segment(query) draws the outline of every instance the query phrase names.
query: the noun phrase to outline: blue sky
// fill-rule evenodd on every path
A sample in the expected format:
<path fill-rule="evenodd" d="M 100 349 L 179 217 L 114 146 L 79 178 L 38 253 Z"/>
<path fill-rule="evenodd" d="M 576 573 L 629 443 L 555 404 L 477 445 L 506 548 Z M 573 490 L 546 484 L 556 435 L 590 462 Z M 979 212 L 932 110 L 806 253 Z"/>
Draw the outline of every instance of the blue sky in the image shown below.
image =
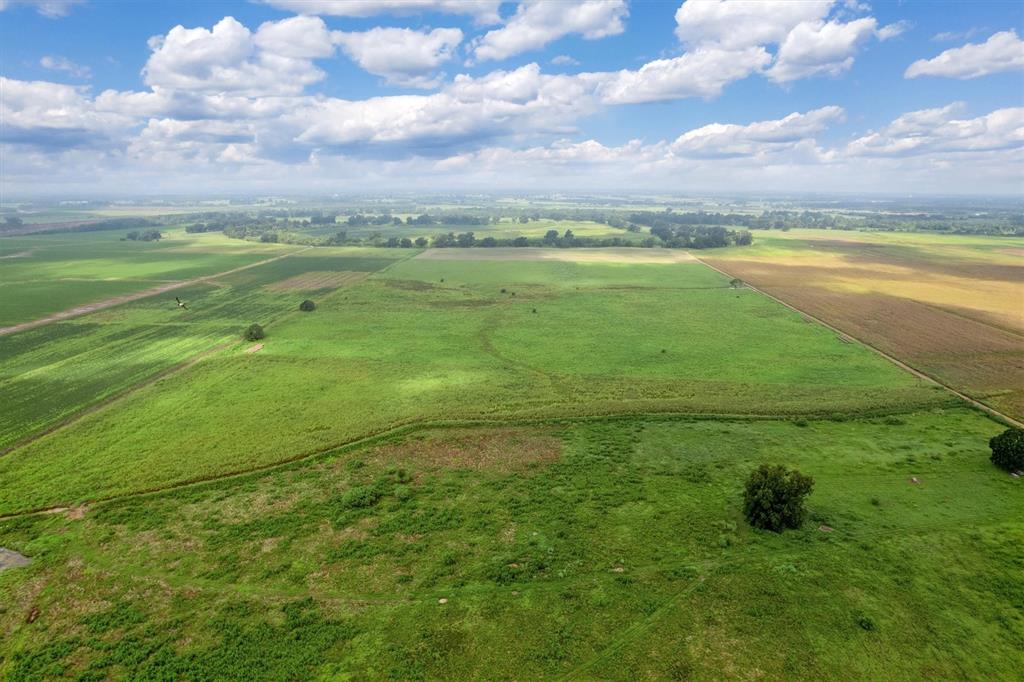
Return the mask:
<path fill-rule="evenodd" d="M 1021 162 L 1024 128 L 1024 12 L 1019 2 L 908 3 L 804 2 L 566 0 L 526 3 L 444 0 L 329 0 L 191 3 L 0 0 L 0 73 L 3 77 L 2 188 L 7 192 L 190 191 L 326 191 L 378 189 L 653 189 L 695 193 L 714 190 L 1019 193 L 1024 187 Z"/>

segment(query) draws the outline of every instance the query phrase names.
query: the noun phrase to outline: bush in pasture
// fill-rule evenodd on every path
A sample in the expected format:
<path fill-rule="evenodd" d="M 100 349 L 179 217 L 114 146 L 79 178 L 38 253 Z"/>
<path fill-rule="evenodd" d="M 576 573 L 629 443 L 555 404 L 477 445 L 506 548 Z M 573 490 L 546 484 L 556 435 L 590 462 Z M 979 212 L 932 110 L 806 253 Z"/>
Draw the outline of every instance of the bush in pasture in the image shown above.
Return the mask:
<path fill-rule="evenodd" d="M 996 466 L 1009 471 L 1024 470 L 1024 430 L 1016 428 L 1009 428 L 1002 433 L 990 439 L 989 444 L 991 451 L 991 460 Z"/>
<path fill-rule="evenodd" d="M 787 470 L 783 465 L 762 465 L 752 472 L 746 484 L 744 499 L 744 515 L 750 524 L 759 528 L 779 532 L 786 528 L 798 528 L 807 516 L 803 501 L 813 488 L 813 479 L 795 470 Z"/>
<path fill-rule="evenodd" d="M 304 312 L 308 312 L 312 311 L 316 309 L 316 304 L 312 300 L 306 299 L 299 304 L 299 310 Z"/>
<path fill-rule="evenodd" d="M 248 341 L 256 341 L 265 338 L 265 333 L 261 325 L 254 323 L 245 330 L 244 338 Z"/>

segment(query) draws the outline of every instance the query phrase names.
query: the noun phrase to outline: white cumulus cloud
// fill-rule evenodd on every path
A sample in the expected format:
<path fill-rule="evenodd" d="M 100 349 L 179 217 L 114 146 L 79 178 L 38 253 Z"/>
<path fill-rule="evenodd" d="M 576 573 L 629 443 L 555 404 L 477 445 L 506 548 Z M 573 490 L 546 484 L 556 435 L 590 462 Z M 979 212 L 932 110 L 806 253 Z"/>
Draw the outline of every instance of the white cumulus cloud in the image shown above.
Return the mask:
<path fill-rule="evenodd" d="M 738 0 L 686 0 L 675 13 L 677 37 L 685 44 L 694 45 L 712 43 L 728 48 L 738 48 L 779 43 L 800 23 L 824 19 L 831 10 L 834 0 L 766 0 L 760 1 Z"/>
<path fill-rule="evenodd" d="M 577 33 L 587 39 L 597 39 L 622 33 L 625 29 L 623 21 L 628 15 L 628 8 L 624 0 L 527 0 L 518 6 L 516 12 L 503 27 L 489 32 L 473 43 L 473 54 L 477 61 L 500 60 L 529 51 L 539 49 L 564 36 Z"/>
<path fill-rule="evenodd" d="M 355 17 L 368 17 L 382 14 L 407 15 L 431 12 L 466 15 L 473 17 L 478 24 L 496 24 L 500 20 L 499 9 L 502 0 L 261 0 L 265 3 L 277 8 L 303 14 Z"/>
<path fill-rule="evenodd" d="M 365 32 L 335 33 L 335 40 L 350 57 L 362 68 L 370 73 L 384 77 L 389 84 L 431 88 L 440 84 L 435 70 L 452 57 L 463 36 L 462 30 L 455 28 L 440 28 L 429 31 L 418 31 L 402 28 L 386 28 L 378 27 Z"/>
<path fill-rule="evenodd" d="M 904 74 L 906 78 L 914 78 L 922 76 L 936 76 L 963 79 L 969 79 L 1007 71 L 1024 69 L 1024 42 L 1017 35 L 1015 31 L 1011 30 L 993 34 L 985 43 L 969 43 L 961 47 L 947 50 L 932 59 L 921 59 L 908 66 Z"/>
<path fill-rule="evenodd" d="M 851 156 L 905 156 L 973 152 L 988 152 L 1024 148 L 1024 107 L 1004 108 L 973 118 L 959 118 L 966 106 L 959 102 L 942 107 L 906 113 L 881 130 L 869 133 L 850 142 L 846 151 Z"/>

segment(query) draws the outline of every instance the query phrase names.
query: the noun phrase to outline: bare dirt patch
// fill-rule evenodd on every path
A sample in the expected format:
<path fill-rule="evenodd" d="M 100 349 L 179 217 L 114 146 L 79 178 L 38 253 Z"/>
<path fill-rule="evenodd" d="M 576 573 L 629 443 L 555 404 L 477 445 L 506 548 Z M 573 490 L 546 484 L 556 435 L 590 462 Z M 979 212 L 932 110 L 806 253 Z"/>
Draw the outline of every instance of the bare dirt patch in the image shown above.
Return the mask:
<path fill-rule="evenodd" d="M 264 343 L 258 343 L 251 346 L 244 351 L 247 354 L 252 354 L 257 352 L 264 347 Z"/>
<path fill-rule="evenodd" d="M 4 570 L 28 565 L 32 561 L 29 558 L 15 551 L 0 547 L 0 571 Z"/>
<path fill-rule="evenodd" d="M 10 259 L 23 258 L 31 256 L 35 252 L 31 250 L 26 250 L 10 254 L 0 256 L 0 260 L 6 259 Z"/>
<path fill-rule="evenodd" d="M 311 271 L 267 285 L 266 289 L 274 291 L 314 291 L 335 289 L 340 287 L 357 283 L 363 280 L 371 274 L 367 272 L 347 271 Z"/>
<path fill-rule="evenodd" d="M 673 249 L 615 248 L 576 249 L 541 248 L 455 248 L 427 249 L 413 258 L 433 260 L 458 260 L 481 261 L 497 260 L 508 261 L 543 261 L 597 263 L 669 263 L 692 262 L 696 259 L 687 252 Z"/>
<path fill-rule="evenodd" d="M 507 427 L 430 431 L 414 436 L 402 443 L 383 446 L 374 451 L 372 457 L 387 463 L 405 463 L 427 467 L 500 471 L 505 472 L 524 471 L 541 464 L 553 462 L 561 456 L 562 441 L 549 430 Z"/>

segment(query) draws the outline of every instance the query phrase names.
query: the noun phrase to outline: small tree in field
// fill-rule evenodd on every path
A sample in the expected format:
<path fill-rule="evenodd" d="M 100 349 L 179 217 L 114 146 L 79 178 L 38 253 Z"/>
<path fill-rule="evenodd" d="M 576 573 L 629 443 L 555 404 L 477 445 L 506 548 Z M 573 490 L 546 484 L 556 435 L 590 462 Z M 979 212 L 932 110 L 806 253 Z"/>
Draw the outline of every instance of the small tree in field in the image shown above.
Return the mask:
<path fill-rule="evenodd" d="M 300 303 L 299 310 L 305 312 L 309 312 L 315 310 L 316 304 L 312 300 L 306 299 Z"/>
<path fill-rule="evenodd" d="M 730 286 L 735 289 L 736 288 L 743 286 L 743 282 L 740 278 L 735 278 L 730 281 Z"/>
<path fill-rule="evenodd" d="M 257 341 L 265 338 L 265 333 L 261 325 L 253 323 L 246 330 L 244 336 L 247 341 Z"/>
<path fill-rule="evenodd" d="M 798 528 L 807 516 L 803 501 L 813 488 L 813 479 L 795 470 L 787 470 L 783 465 L 762 465 L 752 472 L 746 484 L 744 499 L 744 515 L 750 524 L 759 528 L 779 532 L 786 528 Z"/>
<path fill-rule="evenodd" d="M 1009 471 L 1024 470 L 1024 430 L 1016 428 L 1009 428 L 1002 433 L 990 439 L 989 444 L 991 451 L 991 460 L 996 466 Z"/>

